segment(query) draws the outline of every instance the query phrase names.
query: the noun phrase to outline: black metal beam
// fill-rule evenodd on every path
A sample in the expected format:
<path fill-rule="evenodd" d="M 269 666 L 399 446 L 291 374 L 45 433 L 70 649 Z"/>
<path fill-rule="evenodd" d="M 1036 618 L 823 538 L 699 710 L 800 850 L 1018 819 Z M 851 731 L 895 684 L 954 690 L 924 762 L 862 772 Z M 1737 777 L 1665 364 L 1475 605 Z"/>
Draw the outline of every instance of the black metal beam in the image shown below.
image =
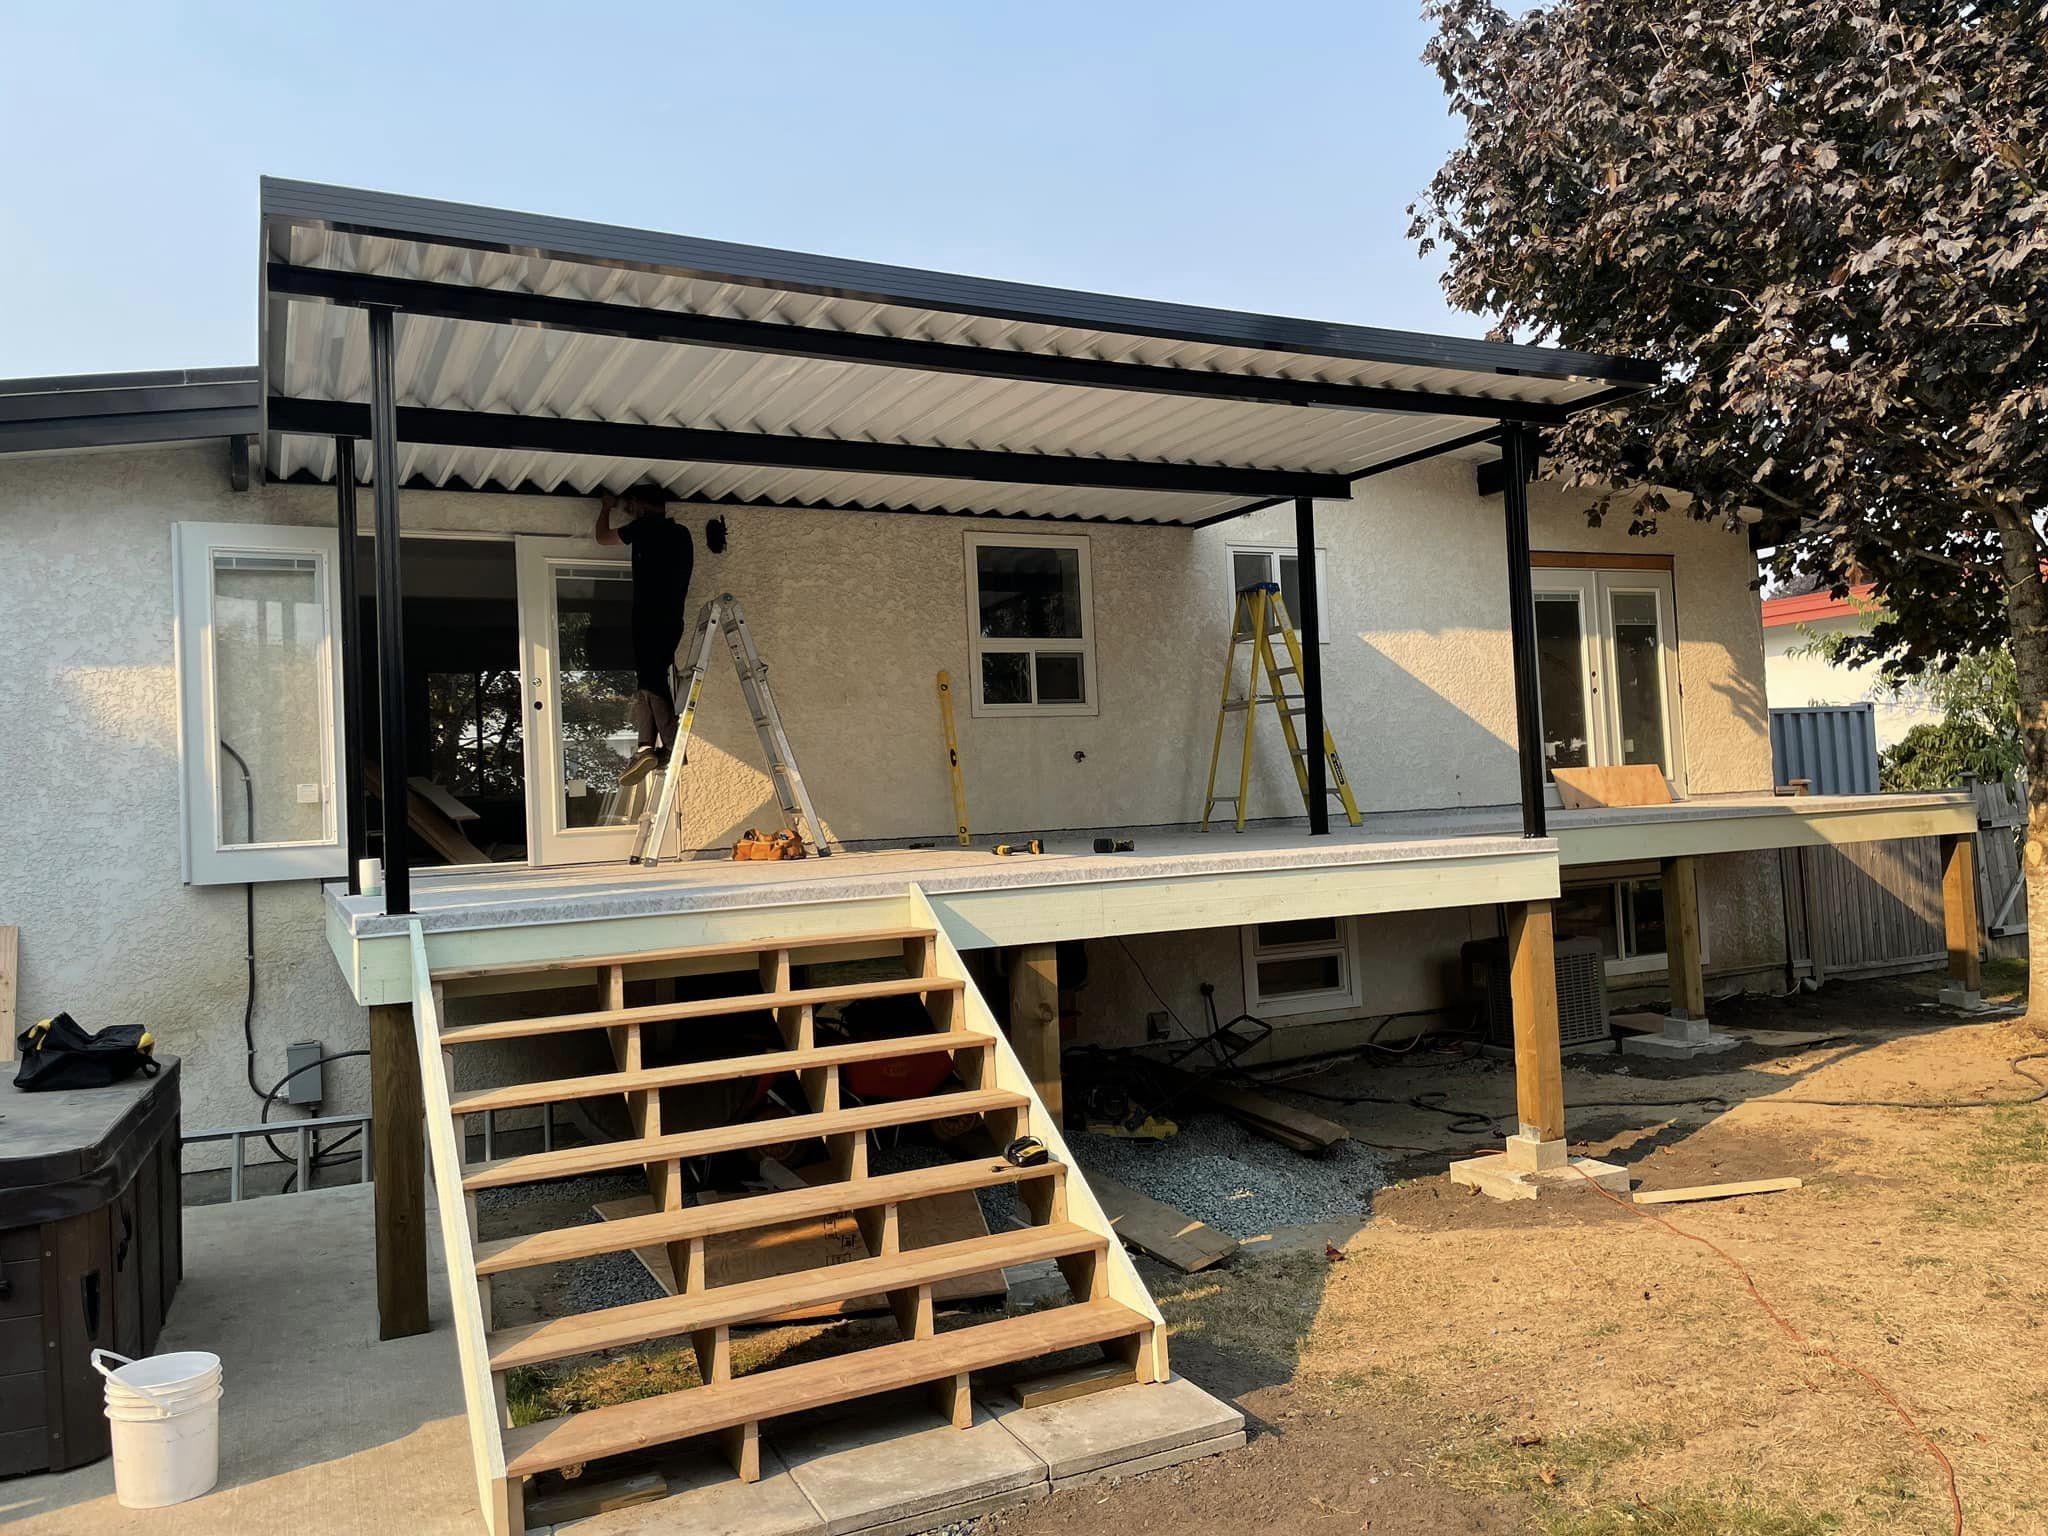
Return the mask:
<path fill-rule="evenodd" d="M 1546 423 L 1562 422 L 1571 411 L 1567 406 L 1414 390 L 1256 376 L 909 339 L 496 289 L 271 263 L 267 271 L 270 294 L 349 306 L 388 306 L 406 313 L 444 319 L 515 325 L 609 337 L 1067 386 L 1197 397 L 1210 400 L 1502 420 L 1508 417 Z"/>
<path fill-rule="evenodd" d="M 392 312 L 372 309 L 369 316 L 371 406 L 351 408 L 371 440 L 376 552 L 380 730 L 380 789 L 385 914 L 402 915 L 410 912 L 409 827 L 407 812 L 408 769 L 398 457 L 399 435 L 393 373 Z"/>
<path fill-rule="evenodd" d="M 1347 477 L 1242 467 L 1108 459 L 919 446 L 481 412 L 405 407 L 396 411 L 396 435 L 405 442 L 504 451 L 540 452 L 673 462 L 695 462 L 1018 484 L 1214 495 L 1349 497 Z M 269 430 L 325 436 L 367 434 L 369 408 L 356 403 L 273 397 L 268 402 Z"/>
<path fill-rule="evenodd" d="M 1302 655 L 1303 725 L 1302 744 L 1307 753 L 1308 811 L 1311 835 L 1326 835 L 1330 832 L 1328 775 L 1325 751 L 1325 720 L 1315 539 L 1315 505 L 1312 498 L 1302 497 L 1295 502 L 1297 568 L 1301 611 L 1294 615 Z M 1252 717 L 1248 712 L 1245 729 L 1251 729 Z"/>
<path fill-rule="evenodd" d="M 1477 444 L 1497 441 L 1501 430 L 1498 426 L 1491 426 L 1421 449 L 1417 449 L 1348 474 L 1345 478 L 1351 484 L 1437 457 Z M 1270 498 L 1215 514 L 1185 526 L 1198 529 L 1249 515 L 1279 505 L 1286 498 Z"/>
<path fill-rule="evenodd" d="M 1512 424 L 1502 434 L 1503 491 L 1509 583 L 1511 648 L 1516 705 L 1516 723 L 1524 837 L 1546 837 L 1546 785 L 1527 491 L 1536 453 L 1533 431 Z"/>
<path fill-rule="evenodd" d="M 346 827 L 348 892 L 360 895 L 360 867 L 367 853 L 367 816 L 361 763 L 362 731 L 360 599 L 356 554 L 358 533 L 354 439 L 343 437 L 335 440 L 337 460 L 336 483 L 339 560 L 341 679 L 343 813 Z"/>

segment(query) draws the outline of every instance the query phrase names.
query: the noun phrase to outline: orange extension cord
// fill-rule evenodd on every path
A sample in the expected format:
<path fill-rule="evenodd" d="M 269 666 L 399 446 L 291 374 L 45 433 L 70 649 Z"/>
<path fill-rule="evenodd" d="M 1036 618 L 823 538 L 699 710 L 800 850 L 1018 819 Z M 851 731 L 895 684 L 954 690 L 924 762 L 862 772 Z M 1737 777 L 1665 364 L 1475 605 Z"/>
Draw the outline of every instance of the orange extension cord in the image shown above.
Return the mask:
<path fill-rule="evenodd" d="M 1918 1425 L 1890 1389 L 1868 1371 L 1825 1346 L 1817 1345 L 1792 1325 L 1759 1290 L 1748 1270 L 1742 1263 L 1708 1238 L 1684 1230 L 1606 1189 L 1582 1169 L 1574 1168 L 1593 1190 L 1611 1202 L 1685 1240 L 1697 1243 L 1713 1252 L 1738 1274 L 1748 1292 L 1776 1326 L 1798 1345 L 1815 1351 L 1839 1366 L 1861 1377 L 1893 1410 L 1898 1417 L 1934 1458 L 1945 1476 L 1952 1510 L 1954 1536 L 1964 1536 L 1964 1518 L 1954 1467 L 1942 1450 Z"/>

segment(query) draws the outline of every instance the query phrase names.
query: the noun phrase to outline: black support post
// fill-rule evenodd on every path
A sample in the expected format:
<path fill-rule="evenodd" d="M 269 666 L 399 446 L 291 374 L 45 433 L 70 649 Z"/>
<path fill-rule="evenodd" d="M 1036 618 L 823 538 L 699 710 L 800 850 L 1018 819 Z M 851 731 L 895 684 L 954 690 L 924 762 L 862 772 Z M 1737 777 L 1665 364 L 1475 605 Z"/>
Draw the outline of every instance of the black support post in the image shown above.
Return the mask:
<path fill-rule="evenodd" d="M 389 916 L 410 913 L 410 876 L 406 804 L 408 772 L 397 434 L 393 354 L 393 311 L 373 308 L 367 312 L 370 346 L 370 416 L 377 580 L 381 785 L 385 911 Z"/>
<path fill-rule="evenodd" d="M 1510 621 L 1524 837 L 1546 837 L 1545 771 L 1527 492 L 1535 451 L 1532 430 L 1520 423 L 1510 423 L 1503 429 L 1501 446 L 1509 584 Z"/>
<path fill-rule="evenodd" d="M 1311 835 L 1329 834 L 1329 792 L 1325 743 L 1325 721 L 1321 663 L 1319 599 L 1316 577 L 1315 503 L 1311 497 L 1296 498 L 1296 538 L 1301 612 L 1295 614 L 1302 656 L 1303 726 L 1302 744 L 1307 754 L 1308 808 Z"/>
<path fill-rule="evenodd" d="M 341 655 L 342 787 L 347 849 L 347 892 L 360 895 L 360 865 L 367 852 L 367 818 L 361 767 L 362 733 L 360 599 L 356 558 L 357 522 L 355 458 L 355 440 L 344 437 L 335 439 L 339 583 L 341 607 L 338 630 Z"/>

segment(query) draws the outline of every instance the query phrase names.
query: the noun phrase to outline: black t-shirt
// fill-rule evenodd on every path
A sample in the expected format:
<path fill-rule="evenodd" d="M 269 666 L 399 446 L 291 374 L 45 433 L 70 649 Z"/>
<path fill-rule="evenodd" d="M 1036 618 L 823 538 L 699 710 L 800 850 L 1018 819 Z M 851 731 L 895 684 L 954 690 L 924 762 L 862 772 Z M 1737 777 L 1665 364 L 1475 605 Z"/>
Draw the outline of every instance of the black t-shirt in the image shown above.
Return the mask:
<path fill-rule="evenodd" d="M 631 550 L 634 597 L 634 621 L 637 626 L 680 628 L 685 621 L 688 589 L 694 564 L 693 540 L 688 527 L 671 521 L 665 514 L 647 512 L 618 528 L 619 537 Z"/>

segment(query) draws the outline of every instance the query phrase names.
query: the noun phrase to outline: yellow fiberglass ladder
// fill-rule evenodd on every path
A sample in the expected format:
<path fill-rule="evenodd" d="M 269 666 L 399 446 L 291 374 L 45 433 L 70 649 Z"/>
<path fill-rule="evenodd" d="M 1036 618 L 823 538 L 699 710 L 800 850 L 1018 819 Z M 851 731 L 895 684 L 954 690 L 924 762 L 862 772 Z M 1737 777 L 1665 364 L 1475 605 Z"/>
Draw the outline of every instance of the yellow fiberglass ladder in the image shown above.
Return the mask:
<path fill-rule="evenodd" d="M 1301 644 L 1279 588 L 1275 583 L 1256 583 L 1240 589 L 1236 599 L 1201 827 L 1206 832 L 1217 805 L 1233 805 L 1235 831 L 1244 831 L 1251 778 L 1255 707 L 1270 702 L 1275 708 L 1305 808 L 1310 800 L 1309 756 L 1295 722 L 1307 709 L 1302 692 L 1289 690 L 1287 679 L 1300 680 L 1303 660 Z M 1238 793 L 1219 797 L 1216 792 L 1217 775 L 1230 716 L 1244 715 Z M 1361 825 L 1360 813 L 1340 761 L 1333 735 L 1325 724 L 1322 745 L 1328 768 L 1328 793 L 1339 798 L 1351 826 Z M 1243 697 L 1233 697 L 1239 645 L 1249 644 L 1250 664 Z M 1287 661 L 1281 665 L 1273 643 L 1276 634 L 1284 643 Z"/>

